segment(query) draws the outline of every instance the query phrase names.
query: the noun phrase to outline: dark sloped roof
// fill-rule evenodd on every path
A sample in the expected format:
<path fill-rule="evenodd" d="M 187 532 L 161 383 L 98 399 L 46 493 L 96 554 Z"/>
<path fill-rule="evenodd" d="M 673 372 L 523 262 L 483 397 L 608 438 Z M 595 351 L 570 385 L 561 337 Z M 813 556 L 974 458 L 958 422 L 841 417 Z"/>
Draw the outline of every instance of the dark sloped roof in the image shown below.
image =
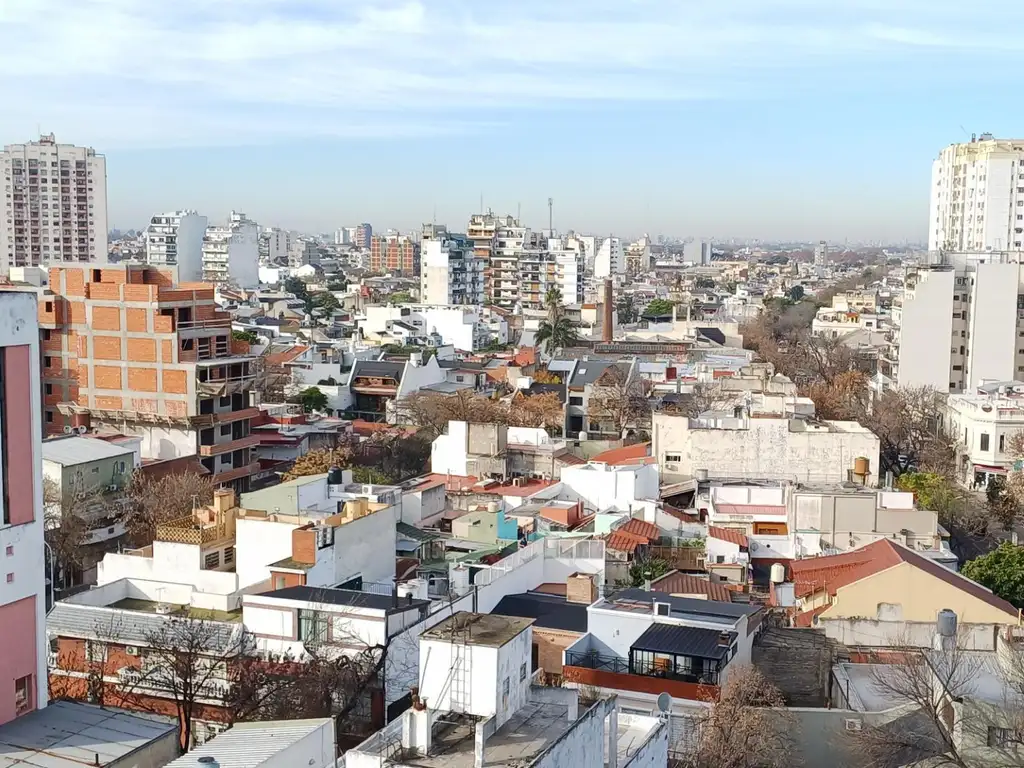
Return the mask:
<path fill-rule="evenodd" d="M 629 363 L 617 363 L 605 361 L 598 361 L 590 359 L 586 361 L 580 360 L 570 382 L 570 386 L 581 386 L 594 383 L 610 368 L 617 365 L 623 370 L 623 373 L 628 373 L 629 367 Z"/>
<path fill-rule="evenodd" d="M 496 614 L 534 619 L 536 627 L 586 633 L 588 628 L 588 619 L 587 606 L 580 603 L 568 603 L 564 596 L 533 593 L 523 593 L 505 596 L 491 612 Z"/>
<path fill-rule="evenodd" d="M 395 596 L 351 590 L 305 586 L 294 586 L 259 594 L 259 597 L 304 601 L 317 604 L 357 607 L 386 611 L 403 611 L 413 607 L 428 606 L 430 601 L 399 599 Z"/>
<path fill-rule="evenodd" d="M 663 623 L 654 623 L 632 644 L 631 649 L 663 653 L 685 655 L 719 660 L 727 658 L 730 647 L 738 636 L 735 632 L 721 632 L 716 630 Z M 725 635 L 728 639 L 728 644 L 719 641 Z"/>
<path fill-rule="evenodd" d="M 396 534 L 401 537 L 421 542 L 431 541 L 440 538 L 437 534 L 417 528 L 405 522 L 398 522 L 396 525 Z"/>
<path fill-rule="evenodd" d="M 718 344 L 723 345 L 727 342 L 724 334 L 719 328 L 699 327 L 696 330 L 698 334 L 708 340 Z"/>
<path fill-rule="evenodd" d="M 402 376 L 405 366 L 405 362 L 373 361 L 356 361 L 354 367 L 352 374 L 353 381 L 358 376 L 386 377 L 393 378 L 397 381 L 401 381 Z"/>
<path fill-rule="evenodd" d="M 708 615 L 726 618 L 736 618 L 756 613 L 760 610 L 760 606 L 740 603 L 731 603 L 695 598 L 678 597 L 660 592 L 651 592 L 637 588 L 629 588 L 618 591 L 607 597 L 607 601 L 613 603 L 618 600 L 646 602 L 652 605 L 654 601 L 669 603 L 673 612 Z"/>

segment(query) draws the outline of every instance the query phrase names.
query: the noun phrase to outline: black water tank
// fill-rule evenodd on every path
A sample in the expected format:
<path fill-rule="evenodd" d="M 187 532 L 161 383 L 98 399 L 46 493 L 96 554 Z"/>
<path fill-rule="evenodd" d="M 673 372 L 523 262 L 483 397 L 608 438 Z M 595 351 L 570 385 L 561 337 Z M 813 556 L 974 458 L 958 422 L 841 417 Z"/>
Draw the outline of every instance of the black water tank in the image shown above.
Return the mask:
<path fill-rule="evenodd" d="M 327 479 L 328 485 L 339 485 L 343 483 L 343 473 L 340 468 L 332 466 L 328 472 Z"/>

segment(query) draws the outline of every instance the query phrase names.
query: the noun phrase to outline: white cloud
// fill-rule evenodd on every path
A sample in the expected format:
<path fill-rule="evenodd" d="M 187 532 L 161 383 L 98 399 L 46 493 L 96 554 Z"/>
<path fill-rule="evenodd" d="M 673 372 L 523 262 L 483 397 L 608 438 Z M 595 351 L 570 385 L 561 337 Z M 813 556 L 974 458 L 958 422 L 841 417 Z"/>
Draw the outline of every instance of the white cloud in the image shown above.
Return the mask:
<path fill-rule="evenodd" d="M 973 29 L 953 0 L 720 0 L 710 3 L 687 0 L 362 0 L 3 0 L 0 4 L 0 99 L 20 107 L 0 113 L 0 135 L 21 139 L 37 124 L 97 145 L 259 142 L 290 135 L 410 135 L 479 130 L 521 109 L 586 102 L 624 102 L 753 97 L 752 79 L 760 90 L 771 84 L 763 74 L 784 72 L 812 81 L 829 70 L 856 71 L 858 63 L 966 49 L 987 55 L 1020 50 L 1017 38 L 995 37 L 984 27 Z M 999 6 L 1001 28 L 1019 29 L 1024 12 L 997 0 L 983 0 L 971 9 L 980 26 L 987 17 L 982 6 Z"/>

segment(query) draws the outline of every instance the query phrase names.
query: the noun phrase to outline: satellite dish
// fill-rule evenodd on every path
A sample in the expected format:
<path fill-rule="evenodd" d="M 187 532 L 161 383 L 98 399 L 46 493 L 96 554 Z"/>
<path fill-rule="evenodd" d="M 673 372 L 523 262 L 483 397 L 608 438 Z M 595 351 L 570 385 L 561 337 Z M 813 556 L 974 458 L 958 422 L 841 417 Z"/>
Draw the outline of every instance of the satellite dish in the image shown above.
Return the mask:
<path fill-rule="evenodd" d="M 666 692 L 662 692 L 657 699 L 657 704 L 658 710 L 662 713 L 666 713 L 670 712 L 672 703 L 672 696 Z"/>

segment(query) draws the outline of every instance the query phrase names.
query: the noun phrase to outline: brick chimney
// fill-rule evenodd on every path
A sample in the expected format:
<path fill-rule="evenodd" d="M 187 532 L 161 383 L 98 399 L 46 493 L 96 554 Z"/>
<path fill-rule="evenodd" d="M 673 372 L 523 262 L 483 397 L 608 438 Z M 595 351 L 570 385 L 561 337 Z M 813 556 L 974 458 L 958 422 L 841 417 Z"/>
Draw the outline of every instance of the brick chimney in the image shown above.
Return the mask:
<path fill-rule="evenodd" d="M 604 288 L 602 330 L 602 342 L 613 342 L 614 324 L 614 309 L 613 286 L 611 278 L 606 278 L 604 282 Z"/>
<path fill-rule="evenodd" d="M 597 600 L 597 589 L 592 576 L 588 574 L 580 573 L 574 573 L 567 578 L 566 585 L 566 598 L 568 603 L 572 603 L 589 605 Z"/>
<path fill-rule="evenodd" d="M 292 530 L 292 558 L 295 562 L 312 565 L 316 563 L 316 553 L 317 549 L 316 532 L 311 522 L 302 527 Z"/>

